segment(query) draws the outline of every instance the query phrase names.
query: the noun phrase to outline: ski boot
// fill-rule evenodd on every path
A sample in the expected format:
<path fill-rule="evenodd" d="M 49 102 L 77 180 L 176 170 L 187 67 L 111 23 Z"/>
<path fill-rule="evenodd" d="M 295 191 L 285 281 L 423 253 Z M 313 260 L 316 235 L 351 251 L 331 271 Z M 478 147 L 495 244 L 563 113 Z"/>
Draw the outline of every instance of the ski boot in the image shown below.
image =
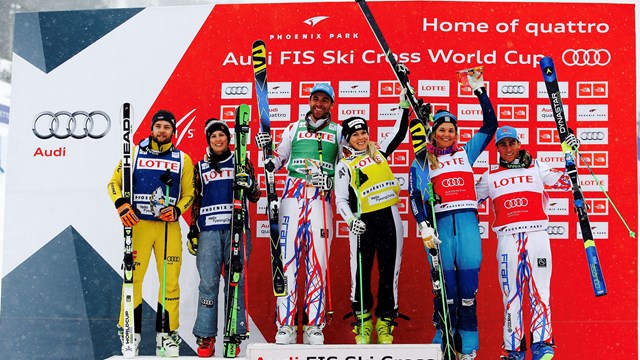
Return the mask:
<path fill-rule="evenodd" d="M 355 315 L 356 321 L 350 325 L 354 326 L 352 332 L 357 335 L 355 337 L 355 344 L 371 344 L 371 334 L 373 329 L 372 318 L 369 312 L 364 313 Z"/>
<path fill-rule="evenodd" d="M 458 353 L 457 358 L 459 360 L 472 360 L 476 358 L 476 352 L 474 349 L 470 354 L 466 354 Z"/>
<path fill-rule="evenodd" d="M 281 325 L 278 330 L 275 337 L 275 343 L 277 344 L 286 345 L 291 344 L 295 344 L 297 339 L 297 326 L 293 326 Z"/>
<path fill-rule="evenodd" d="M 390 317 L 382 317 L 377 320 L 376 324 L 377 342 L 379 344 L 393 344 L 393 335 L 392 335 L 394 328 L 398 324 Z"/>
<path fill-rule="evenodd" d="M 303 333 L 303 343 L 313 345 L 323 345 L 324 341 L 323 329 L 324 325 L 308 325 L 310 326 L 305 325 Z"/>
<path fill-rule="evenodd" d="M 532 360 L 551 360 L 554 356 L 554 352 L 553 345 L 545 342 L 539 342 L 531 344 Z"/>
<path fill-rule="evenodd" d="M 525 352 L 523 351 L 510 351 L 504 350 L 502 355 L 501 356 L 501 360 L 525 360 Z"/>
<path fill-rule="evenodd" d="M 204 358 L 208 357 L 212 357 L 214 353 L 214 348 L 215 338 L 213 337 L 201 337 L 197 336 L 197 340 L 196 342 L 198 346 L 198 347 L 197 351 L 198 357 L 202 357 Z"/>
<path fill-rule="evenodd" d="M 139 352 L 139 348 L 141 340 L 141 334 L 139 333 L 134 333 L 135 356 L 138 356 Z M 122 353 L 124 354 L 125 351 L 124 346 L 124 331 L 121 329 L 118 330 L 118 335 L 121 341 L 122 345 Z"/>
<path fill-rule="evenodd" d="M 179 345 L 182 341 L 178 335 L 178 331 L 173 331 L 168 333 L 157 333 L 156 338 L 156 356 L 163 357 L 179 357 Z"/>

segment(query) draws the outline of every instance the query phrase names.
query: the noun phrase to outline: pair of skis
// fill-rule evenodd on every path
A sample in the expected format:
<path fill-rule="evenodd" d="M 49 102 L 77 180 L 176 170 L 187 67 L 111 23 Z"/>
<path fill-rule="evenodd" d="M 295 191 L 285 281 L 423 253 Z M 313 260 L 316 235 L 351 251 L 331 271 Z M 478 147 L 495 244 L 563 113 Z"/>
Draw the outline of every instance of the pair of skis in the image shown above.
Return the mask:
<path fill-rule="evenodd" d="M 605 283 L 599 258 L 597 252 L 587 212 L 587 208 L 579 181 L 576 166 L 576 162 L 572 154 L 572 149 L 566 149 L 563 145 L 563 149 L 565 156 L 565 166 L 572 184 L 572 188 L 574 208 L 577 214 L 581 230 L 589 268 L 589 272 L 595 296 L 602 296 L 607 294 L 606 284 Z M 555 67 L 553 61 L 550 57 L 545 57 L 540 60 L 540 65 L 555 121 L 561 143 L 564 143 L 569 134 L 569 130 L 563 108 Z"/>
<path fill-rule="evenodd" d="M 245 339 L 245 335 L 237 333 L 237 318 L 239 289 L 238 284 L 241 278 L 244 266 L 240 252 L 245 232 L 246 197 L 242 188 L 234 187 L 231 251 L 228 281 L 229 285 L 224 336 L 224 357 L 233 358 L 237 356 L 241 341 Z M 275 185 L 275 165 L 273 153 L 273 142 L 263 148 L 265 176 L 265 181 L 267 192 L 267 208 L 270 226 L 270 244 L 273 285 L 273 291 L 276 296 L 282 296 L 286 294 L 286 284 L 284 275 L 279 236 L 279 205 Z M 258 107 L 261 131 L 269 133 L 270 127 L 266 65 L 266 48 L 264 42 L 258 40 L 252 44 L 252 55 Z M 235 174 L 246 172 L 246 148 L 249 129 L 250 109 L 245 103 L 236 108 L 235 127 Z"/>
<path fill-rule="evenodd" d="M 235 188 L 234 193 L 234 210 L 232 225 L 231 263 L 230 268 L 224 343 L 224 357 L 235 357 L 240 343 L 245 338 L 237 333 L 236 328 L 237 318 L 238 282 L 242 273 L 243 267 L 240 255 L 240 240 L 244 233 L 245 198 L 242 193 L 242 189 Z M 275 296 L 286 296 L 286 281 L 284 274 L 279 235 L 279 204 L 275 186 L 275 164 L 273 152 L 273 141 L 263 146 L 263 153 L 267 199 L 267 211 L 270 227 L 270 247 L 272 270 L 272 283 Z M 270 125 L 268 97 L 266 47 L 262 40 L 256 40 L 252 45 L 252 55 L 257 103 L 260 121 L 261 132 L 270 133 Z M 246 150 L 250 111 L 247 105 L 242 104 L 237 108 L 235 128 L 236 139 L 235 146 L 235 160 L 236 173 L 245 172 Z"/>
<path fill-rule="evenodd" d="M 427 155 L 428 133 L 427 127 L 431 121 L 431 113 L 430 104 L 423 103 L 422 99 L 416 98 L 413 88 L 409 84 L 409 71 L 406 66 L 397 62 L 365 0 L 356 0 L 357 3 L 364 15 L 401 86 L 406 92 L 406 96 L 416 117 L 410 121 L 410 130 L 415 158 L 418 165 L 423 168 L 427 166 Z M 436 243 L 436 248 L 426 250 L 431 260 L 431 277 L 433 292 L 439 305 L 437 309 L 440 328 L 442 332 L 442 352 L 445 360 L 455 360 L 456 358 L 453 335 L 447 299 L 444 275 L 439 247 Z M 433 209 L 434 203 L 434 197 L 432 184 L 428 178 L 429 200 Z M 435 212 L 431 211 L 434 215 L 432 222 L 437 233 L 435 218 Z"/>
<path fill-rule="evenodd" d="M 265 182 L 267 198 L 267 212 L 269 220 L 270 230 L 270 247 L 272 271 L 272 279 L 273 291 L 275 296 L 282 296 L 286 295 L 287 288 L 286 279 L 284 275 L 283 262 L 281 252 L 279 232 L 279 205 L 278 198 L 275 187 L 275 162 L 273 152 L 273 142 L 271 141 L 262 148 L 263 153 L 265 177 Z M 268 97 L 267 66 L 267 56 L 265 43 L 261 40 L 256 40 L 252 45 L 252 59 L 254 74 L 256 96 L 260 122 L 260 131 L 264 133 L 270 133 L 270 122 Z"/>
<path fill-rule="evenodd" d="M 245 200 L 241 189 L 234 189 L 234 212 L 232 224 L 231 264 L 229 278 L 229 292 L 227 304 L 224 352 L 224 357 L 235 357 L 237 353 L 237 348 L 243 338 L 236 333 L 238 288 L 237 284 L 242 273 L 242 262 L 239 254 L 241 237 L 244 233 Z M 272 283 L 275 296 L 286 296 L 286 281 L 284 274 L 279 235 L 279 204 L 275 186 L 275 164 L 273 152 L 273 141 L 263 146 L 263 153 L 267 199 L 267 211 L 270 227 L 270 247 L 272 270 Z M 270 133 L 270 125 L 268 97 L 266 47 L 262 40 L 256 40 L 252 45 L 252 55 L 257 104 L 259 115 L 261 132 Z M 235 157 L 236 174 L 242 172 L 246 169 L 246 148 L 250 114 L 248 106 L 244 104 L 237 108 L 235 129 L 236 137 Z"/>
<path fill-rule="evenodd" d="M 230 257 L 227 281 L 228 281 L 228 289 L 226 305 L 226 316 L 224 334 L 224 348 L 223 355 L 227 358 L 235 358 L 239 352 L 240 343 L 245 339 L 248 334 L 238 334 L 237 329 L 237 324 L 239 289 L 239 283 L 244 271 L 243 258 L 247 258 L 245 253 L 243 257 L 246 239 L 245 230 L 246 196 L 243 188 L 234 185 L 233 207 Z M 249 125 L 250 111 L 248 105 L 242 104 L 236 109 L 235 120 L 235 141 L 234 158 L 235 174 L 246 173 L 247 168 L 246 159 L 246 150 Z"/>

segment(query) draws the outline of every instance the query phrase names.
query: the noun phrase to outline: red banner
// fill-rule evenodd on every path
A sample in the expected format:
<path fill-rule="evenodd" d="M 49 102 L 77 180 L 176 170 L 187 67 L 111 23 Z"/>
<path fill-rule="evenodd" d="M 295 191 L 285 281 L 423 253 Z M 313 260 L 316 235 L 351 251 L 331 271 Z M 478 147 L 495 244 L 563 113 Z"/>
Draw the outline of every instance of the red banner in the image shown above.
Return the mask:
<path fill-rule="evenodd" d="M 481 125 L 482 116 L 479 104 L 469 88 L 457 85 L 455 71 L 477 65 L 485 66 L 484 78 L 500 124 L 517 127 L 523 145 L 537 158 L 561 169 L 564 163 L 538 61 L 545 55 L 555 60 L 568 122 L 582 142 L 581 152 L 597 176 L 595 180 L 581 162 L 579 167 L 581 184 L 590 207 L 590 218 L 609 292 L 605 297 L 594 297 L 570 192 L 551 192 L 550 233 L 553 256 L 551 300 L 557 359 L 599 359 L 605 355 L 637 358 L 637 241 L 631 237 L 598 185 L 602 185 L 632 228 L 637 229 L 637 188 L 635 150 L 635 26 L 633 5 L 599 4 L 414 2 L 372 2 L 370 6 L 393 53 L 411 70 L 410 79 L 419 97 L 439 108 L 449 109 L 459 118 L 460 142 L 466 142 Z M 151 114 L 161 108 L 170 109 L 181 120 L 178 125 L 179 145 L 196 161 L 202 158 L 206 144 L 203 127 L 206 118 L 217 117 L 233 122 L 234 107 L 243 102 L 252 106 L 251 138 L 259 130 L 251 64 L 251 43 L 262 38 L 267 45 L 270 113 L 275 140 L 287 124 L 300 118 L 308 109 L 309 90 L 315 82 L 330 82 L 337 94 L 332 118 L 338 122 L 354 114 L 368 118 L 372 139 L 380 141 L 394 124 L 400 89 L 362 13 L 355 3 L 333 3 L 315 6 L 307 4 L 216 5 L 171 76 L 140 128 L 136 139 L 146 136 Z M 433 309 L 427 260 L 407 203 L 407 172 L 413 156 L 408 138 L 389 161 L 403 189 L 401 207 L 406 236 L 399 288 L 399 311 L 412 317 L 410 322 L 401 321 L 394 334 L 398 343 L 430 343 L 435 331 L 430 322 Z M 480 334 L 480 358 L 498 358 L 502 341 L 503 308 L 497 275 L 496 236 L 490 229 L 493 213 L 485 204 L 479 208 L 484 251 L 477 308 Z M 251 219 L 254 237 L 250 268 L 250 313 L 267 340 L 272 341 L 275 301 L 268 282 L 251 279 L 266 279 L 270 271 L 267 218 L 262 210 L 252 208 Z M 336 319 L 325 328 L 326 343 L 353 343 L 350 322 L 340 318 L 350 311 L 347 228 L 344 222 L 336 216 L 336 233 L 331 254 L 332 295 Z M 478 176 L 498 160 L 492 144 L 474 166 Z M 261 156 L 252 143 L 249 153 L 254 164 L 261 164 Z"/>

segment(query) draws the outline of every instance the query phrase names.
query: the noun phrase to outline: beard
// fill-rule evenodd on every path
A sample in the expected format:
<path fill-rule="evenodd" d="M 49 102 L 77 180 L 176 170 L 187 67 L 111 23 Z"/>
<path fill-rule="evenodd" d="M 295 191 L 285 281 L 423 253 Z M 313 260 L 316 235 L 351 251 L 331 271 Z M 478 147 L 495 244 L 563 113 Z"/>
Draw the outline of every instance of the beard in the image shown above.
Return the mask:
<path fill-rule="evenodd" d="M 157 143 L 156 144 L 160 146 L 163 145 L 171 143 L 172 137 L 173 136 L 168 136 L 163 139 L 165 140 L 161 140 L 158 136 L 152 136 L 153 141 Z"/>

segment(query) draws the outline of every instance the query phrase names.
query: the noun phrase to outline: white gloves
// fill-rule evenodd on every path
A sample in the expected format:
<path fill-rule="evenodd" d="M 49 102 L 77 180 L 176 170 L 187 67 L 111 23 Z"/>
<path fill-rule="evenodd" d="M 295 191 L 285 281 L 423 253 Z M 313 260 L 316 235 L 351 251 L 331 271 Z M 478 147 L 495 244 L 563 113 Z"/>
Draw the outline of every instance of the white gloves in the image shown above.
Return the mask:
<path fill-rule="evenodd" d="M 471 68 L 466 70 L 467 72 L 467 79 L 468 81 L 470 86 L 474 92 L 478 90 L 483 87 L 484 87 L 483 74 L 483 69 L 482 65 L 477 67 Z"/>
<path fill-rule="evenodd" d="M 320 172 L 316 172 L 311 175 L 311 185 L 314 187 L 321 188 L 322 190 L 329 191 L 332 189 L 333 185 L 333 181 L 327 174 Z"/>
<path fill-rule="evenodd" d="M 420 232 L 420 235 L 423 241 L 425 247 L 431 249 L 436 247 L 436 245 L 440 244 L 441 240 L 436 237 L 435 232 L 428 222 L 424 221 L 418 224 Z"/>
<path fill-rule="evenodd" d="M 361 235 L 365 232 L 366 228 L 366 224 L 361 220 L 358 219 L 354 217 L 353 216 L 350 220 L 349 225 L 350 232 L 355 235 Z"/>
<path fill-rule="evenodd" d="M 259 149 L 263 149 L 265 147 L 272 141 L 270 133 L 266 132 L 258 132 L 255 137 L 255 141 L 257 146 Z"/>

